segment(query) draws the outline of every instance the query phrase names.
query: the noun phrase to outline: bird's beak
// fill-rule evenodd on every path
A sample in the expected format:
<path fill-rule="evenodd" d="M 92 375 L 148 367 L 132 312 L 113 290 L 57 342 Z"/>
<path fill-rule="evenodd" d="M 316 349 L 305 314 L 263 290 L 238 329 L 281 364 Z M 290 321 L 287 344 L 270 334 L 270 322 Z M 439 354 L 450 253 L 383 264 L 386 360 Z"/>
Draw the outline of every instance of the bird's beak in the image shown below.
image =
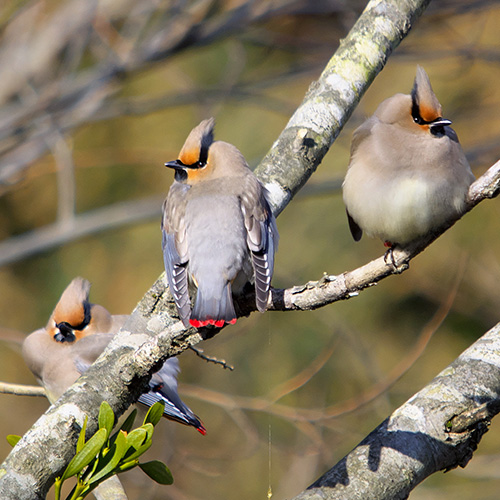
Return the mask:
<path fill-rule="evenodd" d="M 445 119 L 440 117 L 430 123 L 430 126 L 433 127 L 437 127 L 448 126 L 452 124 L 452 121 L 448 119 Z"/>
<path fill-rule="evenodd" d="M 192 169 L 192 170 L 201 168 L 201 166 L 200 162 L 197 162 L 193 164 L 189 165 L 184 163 L 178 159 L 173 161 L 167 162 L 163 165 L 165 166 L 177 170 L 181 170 Z"/>
<path fill-rule="evenodd" d="M 55 325 L 58 332 L 53 338 L 58 342 L 74 342 L 76 339 L 73 329 L 67 322 L 62 322 Z"/>
<path fill-rule="evenodd" d="M 175 160 L 173 161 L 167 162 L 163 165 L 166 167 L 172 168 L 176 170 L 180 170 L 185 168 L 186 166 L 179 161 L 180 160 Z"/>

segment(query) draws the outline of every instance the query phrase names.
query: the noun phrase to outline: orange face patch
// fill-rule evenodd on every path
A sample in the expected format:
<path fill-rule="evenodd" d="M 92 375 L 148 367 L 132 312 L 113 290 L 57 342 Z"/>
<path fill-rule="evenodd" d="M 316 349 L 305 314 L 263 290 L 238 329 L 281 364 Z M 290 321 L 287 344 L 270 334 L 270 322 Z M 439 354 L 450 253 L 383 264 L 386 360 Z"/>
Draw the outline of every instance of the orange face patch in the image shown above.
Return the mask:
<path fill-rule="evenodd" d="M 207 172 L 207 166 L 206 166 L 202 168 L 190 169 L 186 169 L 188 179 L 190 183 L 193 183 L 198 182 L 204 178 L 206 176 Z"/>
<path fill-rule="evenodd" d="M 191 165 L 197 162 L 198 162 L 200 153 L 199 150 L 195 150 L 191 149 L 187 151 L 182 150 L 179 156 L 179 160 L 185 165 Z"/>
<path fill-rule="evenodd" d="M 85 319 L 85 311 L 83 307 L 79 307 L 81 308 L 74 309 L 70 311 L 66 311 L 62 314 L 58 314 L 58 311 L 55 312 L 54 317 L 54 321 L 56 324 L 61 322 L 65 322 L 72 326 L 72 327 L 76 327 L 84 323 Z"/>
<path fill-rule="evenodd" d="M 426 122 L 431 122 L 435 120 L 440 117 L 440 110 L 438 110 L 432 107 L 424 105 L 425 104 L 420 103 L 419 108 L 419 113 L 422 119 Z"/>

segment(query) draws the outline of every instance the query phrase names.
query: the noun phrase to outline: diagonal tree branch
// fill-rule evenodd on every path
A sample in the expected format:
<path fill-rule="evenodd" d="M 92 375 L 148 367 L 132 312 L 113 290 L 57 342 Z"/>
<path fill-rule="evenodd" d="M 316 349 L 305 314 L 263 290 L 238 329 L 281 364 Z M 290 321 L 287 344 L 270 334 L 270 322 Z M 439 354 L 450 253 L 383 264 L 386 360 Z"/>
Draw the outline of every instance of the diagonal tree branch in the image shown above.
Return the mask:
<path fill-rule="evenodd" d="M 406 499 L 412 489 L 430 475 L 438 471 L 466 466 L 494 416 L 500 412 L 500 358 L 498 354 L 500 347 L 500 323 L 498 323 L 437 376 L 434 380 L 399 408 L 344 458 L 305 491 L 296 496 L 294 500 L 386 500 Z"/>

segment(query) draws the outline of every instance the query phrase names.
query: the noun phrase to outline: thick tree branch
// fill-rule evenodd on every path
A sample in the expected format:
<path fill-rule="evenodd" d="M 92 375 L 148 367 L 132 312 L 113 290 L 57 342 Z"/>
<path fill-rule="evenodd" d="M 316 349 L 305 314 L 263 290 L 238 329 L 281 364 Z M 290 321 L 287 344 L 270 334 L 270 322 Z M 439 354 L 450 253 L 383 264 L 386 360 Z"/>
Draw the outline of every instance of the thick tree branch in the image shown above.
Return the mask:
<path fill-rule="evenodd" d="M 399 408 L 335 466 L 327 472 L 305 491 L 297 496 L 293 500 L 389 500 L 406 499 L 413 488 L 431 474 L 441 470 L 446 471 L 459 466 L 464 468 L 471 458 L 481 438 L 488 429 L 491 419 L 500 412 L 500 356 L 500 322 L 463 353 L 428 385 Z"/>

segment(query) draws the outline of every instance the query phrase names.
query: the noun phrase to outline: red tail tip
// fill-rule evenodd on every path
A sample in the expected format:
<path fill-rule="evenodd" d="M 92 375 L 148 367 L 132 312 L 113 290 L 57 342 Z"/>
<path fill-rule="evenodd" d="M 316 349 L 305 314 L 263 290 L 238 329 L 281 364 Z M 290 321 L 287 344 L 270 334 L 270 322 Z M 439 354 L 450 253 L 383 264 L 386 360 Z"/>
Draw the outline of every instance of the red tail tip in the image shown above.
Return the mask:
<path fill-rule="evenodd" d="M 198 432 L 202 434 L 202 435 L 206 435 L 207 431 L 206 430 L 203 426 L 197 428 Z"/>
<path fill-rule="evenodd" d="M 189 321 L 190 325 L 196 328 L 205 327 L 203 326 L 212 325 L 220 328 L 223 327 L 226 321 L 221 319 L 222 320 L 216 320 L 212 319 L 204 320 L 190 319 Z M 238 319 L 234 318 L 228 321 L 227 322 L 229 324 L 235 324 L 237 320 Z"/>
<path fill-rule="evenodd" d="M 198 328 L 202 326 L 205 326 L 206 323 L 203 322 L 195 319 L 190 319 L 189 321 L 190 325 L 196 328 Z"/>

